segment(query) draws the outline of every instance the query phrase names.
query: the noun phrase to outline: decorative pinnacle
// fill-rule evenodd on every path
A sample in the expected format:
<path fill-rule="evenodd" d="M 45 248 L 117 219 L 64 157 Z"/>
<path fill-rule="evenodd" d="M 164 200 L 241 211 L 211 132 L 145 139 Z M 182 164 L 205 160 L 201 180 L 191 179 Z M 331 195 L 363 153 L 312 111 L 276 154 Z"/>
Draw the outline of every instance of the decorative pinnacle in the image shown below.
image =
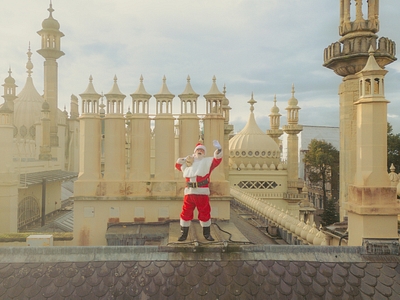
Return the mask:
<path fill-rule="evenodd" d="M 117 81 L 117 76 L 115 74 L 114 79 L 115 84 Z"/>
<path fill-rule="evenodd" d="M 27 53 L 28 57 L 28 61 L 26 65 L 28 76 L 29 77 L 31 77 L 32 69 L 33 69 L 33 65 L 31 61 L 31 58 L 32 54 L 30 46 L 30 42 L 29 41 L 28 51 Z"/>
<path fill-rule="evenodd" d="M 50 17 L 52 17 L 52 12 L 54 12 L 54 9 L 52 7 L 52 1 L 50 0 L 50 4 L 48 9 L 47 9 L 49 12 L 50 13 Z"/>
<path fill-rule="evenodd" d="M 187 82 L 189 83 L 191 79 L 189 75 L 187 77 Z"/>
<path fill-rule="evenodd" d="M 90 75 L 89 80 L 90 83 L 92 83 L 93 79 L 92 75 Z"/>
<path fill-rule="evenodd" d="M 254 104 L 258 102 L 256 101 L 255 101 L 253 96 L 253 92 L 252 91 L 251 98 L 248 102 L 251 106 L 250 107 L 250 111 L 253 112 L 254 110 Z"/>

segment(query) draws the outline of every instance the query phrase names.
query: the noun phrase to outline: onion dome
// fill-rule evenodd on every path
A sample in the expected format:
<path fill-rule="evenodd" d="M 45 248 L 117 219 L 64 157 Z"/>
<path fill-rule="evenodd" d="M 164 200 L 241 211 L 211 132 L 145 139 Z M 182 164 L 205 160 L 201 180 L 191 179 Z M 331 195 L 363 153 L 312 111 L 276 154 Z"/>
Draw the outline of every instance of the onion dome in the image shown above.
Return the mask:
<path fill-rule="evenodd" d="M 279 110 L 279 109 L 276 104 L 277 100 L 276 99 L 276 94 L 274 97 L 274 105 L 271 109 L 271 115 L 278 115 L 278 113 L 280 117 Z"/>
<path fill-rule="evenodd" d="M 52 5 L 50 2 L 50 8 L 49 6 L 48 10 L 50 14 L 48 18 L 44 20 L 43 20 L 42 24 L 42 28 L 46 30 L 58 30 L 60 29 L 60 25 L 58 21 L 53 18 L 52 14 L 54 10 L 52 7 Z"/>
<path fill-rule="evenodd" d="M 8 85 L 15 85 L 15 80 L 11 75 L 12 71 L 11 73 L 11 67 L 8 72 L 9 74 L 9 76 L 5 78 L 4 83 Z"/>
<path fill-rule="evenodd" d="M 264 166 L 261 168 L 265 169 L 265 166 L 277 166 L 280 162 L 280 152 L 279 147 L 276 142 L 259 128 L 255 120 L 253 111 L 254 109 L 253 105 L 257 103 L 253 98 L 253 94 L 248 102 L 250 105 L 250 114 L 249 119 L 245 127 L 233 137 L 229 140 L 230 165 L 236 164 L 237 165 L 243 164 L 247 166 L 250 165 L 254 166 L 258 164 Z"/>
<path fill-rule="evenodd" d="M 28 63 L 26 64 L 28 76 L 25 85 L 17 96 L 14 102 L 14 123 L 19 133 L 20 137 L 31 139 L 35 138 L 35 124 L 40 122 L 42 107 L 44 100 L 42 96 L 38 93 L 33 83 L 32 77 L 31 77 L 33 66 L 30 59 L 32 54 L 29 48 L 28 55 Z"/>

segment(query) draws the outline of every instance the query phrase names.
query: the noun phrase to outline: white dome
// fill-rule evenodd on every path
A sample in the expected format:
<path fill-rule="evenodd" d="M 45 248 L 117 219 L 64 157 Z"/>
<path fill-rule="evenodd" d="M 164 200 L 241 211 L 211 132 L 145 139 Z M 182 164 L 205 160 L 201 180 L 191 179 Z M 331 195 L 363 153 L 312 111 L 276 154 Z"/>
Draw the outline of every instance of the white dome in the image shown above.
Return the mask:
<path fill-rule="evenodd" d="M 39 94 L 33 84 L 32 78 L 27 76 L 27 80 L 25 86 L 17 96 L 17 98 L 14 103 L 14 124 L 18 131 L 18 135 L 24 138 L 33 139 L 35 136 L 35 124 L 40 122 L 42 106 L 44 101 L 43 97 Z"/>
<path fill-rule="evenodd" d="M 251 112 L 248 122 L 242 130 L 229 140 L 229 146 L 230 165 L 236 164 L 237 165 L 244 164 L 245 166 L 249 164 L 253 166 L 257 165 L 279 165 L 280 161 L 280 149 L 276 142 L 259 128 L 255 120 L 253 112 Z"/>

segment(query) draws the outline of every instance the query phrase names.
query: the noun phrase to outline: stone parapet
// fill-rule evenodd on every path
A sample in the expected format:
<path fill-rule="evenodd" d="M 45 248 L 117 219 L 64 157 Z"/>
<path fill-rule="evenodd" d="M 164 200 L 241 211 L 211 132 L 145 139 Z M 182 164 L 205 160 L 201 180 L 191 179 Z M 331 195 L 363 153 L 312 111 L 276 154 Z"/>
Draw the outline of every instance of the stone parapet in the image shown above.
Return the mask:
<path fill-rule="evenodd" d="M 360 71 L 364 68 L 369 56 L 368 50 L 371 45 L 376 50 L 374 55 L 378 64 L 383 68 L 388 64 L 396 61 L 396 46 L 395 42 L 386 37 L 382 37 L 377 41 L 377 35 L 370 35 L 368 36 L 356 36 L 348 38 L 344 40 L 333 43 L 324 50 L 324 66 L 331 69 L 340 76 L 345 76 L 352 75 Z"/>

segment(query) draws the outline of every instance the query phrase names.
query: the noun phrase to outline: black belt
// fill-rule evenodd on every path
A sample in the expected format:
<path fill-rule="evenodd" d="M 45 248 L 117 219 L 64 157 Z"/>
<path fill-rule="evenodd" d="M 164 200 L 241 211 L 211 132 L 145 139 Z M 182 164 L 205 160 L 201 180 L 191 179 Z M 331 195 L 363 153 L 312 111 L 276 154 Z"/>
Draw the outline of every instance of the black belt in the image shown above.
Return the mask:
<path fill-rule="evenodd" d="M 188 188 L 196 188 L 208 185 L 209 181 L 207 180 L 208 179 L 204 180 L 200 182 L 186 182 Z"/>

